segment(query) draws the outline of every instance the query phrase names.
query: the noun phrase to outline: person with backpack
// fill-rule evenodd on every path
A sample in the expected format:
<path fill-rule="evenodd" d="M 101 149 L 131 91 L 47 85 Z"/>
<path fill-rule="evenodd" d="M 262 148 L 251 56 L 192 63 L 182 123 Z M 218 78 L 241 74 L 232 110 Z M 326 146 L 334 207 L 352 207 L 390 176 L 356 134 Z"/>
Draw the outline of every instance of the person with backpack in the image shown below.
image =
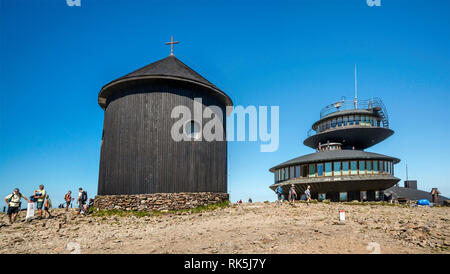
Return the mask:
<path fill-rule="evenodd" d="M 70 189 L 68 192 L 68 193 L 65 194 L 64 199 L 66 204 L 65 206 L 67 212 L 69 208 L 70 203 L 71 205 L 72 200 L 71 193 L 72 193 Z"/>
<path fill-rule="evenodd" d="M 277 200 L 278 198 L 277 202 L 279 203 L 282 199 L 282 188 L 279 184 L 279 186 L 277 186 L 276 191 L 275 191 L 277 195 Z"/>
<path fill-rule="evenodd" d="M 36 207 L 38 210 L 39 215 L 39 219 L 42 218 L 42 210 L 46 196 L 47 194 L 45 188 L 44 190 L 44 185 L 40 185 L 39 188 L 39 190 L 35 190 L 33 195 L 36 200 L 37 204 Z"/>
<path fill-rule="evenodd" d="M 87 192 L 85 191 L 80 187 L 79 190 L 78 198 L 77 202 L 79 203 L 79 210 L 80 214 L 84 212 L 85 210 L 84 205 L 86 204 L 87 198 Z"/>
<path fill-rule="evenodd" d="M 8 206 L 7 216 L 8 214 L 10 224 L 11 224 L 15 221 L 18 214 L 20 210 L 21 202 L 20 203 L 21 198 L 24 198 L 28 203 L 32 203 L 31 202 L 28 198 L 21 194 L 18 188 L 15 188 L 13 193 L 5 197 L 5 201 Z"/>
<path fill-rule="evenodd" d="M 290 189 L 289 192 L 289 200 L 291 203 L 295 203 L 294 202 L 297 196 L 294 186 L 294 184 L 292 184 Z"/>
<path fill-rule="evenodd" d="M 306 201 L 306 203 L 309 207 L 309 203 L 311 199 L 310 187 L 308 184 L 307 188 L 304 193 L 305 193 Z"/>

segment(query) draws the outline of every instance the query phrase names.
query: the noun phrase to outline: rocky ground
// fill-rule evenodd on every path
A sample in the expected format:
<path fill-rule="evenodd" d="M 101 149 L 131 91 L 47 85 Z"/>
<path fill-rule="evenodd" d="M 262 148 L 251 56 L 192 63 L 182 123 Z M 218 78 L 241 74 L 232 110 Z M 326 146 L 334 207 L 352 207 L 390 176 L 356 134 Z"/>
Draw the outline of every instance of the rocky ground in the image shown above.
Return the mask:
<path fill-rule="evenodd" d="M 22 222 L 26 212 L 20 212 L 19 222 L 9 225 L 5 214 L 0 214 L 0 253 L 69 253 L 73 252 L 88 253 L 369 253 L 373 252 L 388 253 L 450 253 L 450 207 L 408 207 L 373 205 L 347 205 L 336 203 L 327 204 L 321 203 L 308 205 L 300 203 L 293 206 L 286 203 L 279 205 L 275 203 L 254 203 L 237 205 L 202 213 L 165 214 L 157 216 L 134 217 L 104 216 L 79 216 L 70 211 L 55 209 L 51 211 L 55 218 Z M 339 223 L 338 210 L 346 210 L 346 224 Z"/>

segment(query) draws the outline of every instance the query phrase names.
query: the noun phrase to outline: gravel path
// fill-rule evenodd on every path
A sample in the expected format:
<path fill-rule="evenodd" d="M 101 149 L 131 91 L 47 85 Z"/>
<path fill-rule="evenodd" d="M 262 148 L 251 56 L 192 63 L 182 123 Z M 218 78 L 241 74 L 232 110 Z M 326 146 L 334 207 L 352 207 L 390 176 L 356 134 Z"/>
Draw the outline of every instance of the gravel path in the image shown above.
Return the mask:
<path fill-rule="evenodd" d="M 237 205 L 209 212 L 190 214 L 172 214 L 150 217 L 122 217 L 114 216 L 106 217 L 78 216 L 60 209 L 51 210 L 55 217 L 51 219 L 36 220 L 8 225 L 6 214 L 0 214 L 0 253 L 69 253 L 73 252 L 88 253 L 369 253 L 373 252 L 388 253 L 450 253 L 450 207 L 433 207 L 409 208 L 394 206 L 368 205 L 345 205 L 337 203 L 325 204 L 321 203 L 308 205 L 300 203 L 295 205 L 270 203 L 254 203 Z M 338 210 L 346 210 L 346 224 L 339 223 Z M 26 212 L 21 212 L 18 220 L 23 220 Z"/>

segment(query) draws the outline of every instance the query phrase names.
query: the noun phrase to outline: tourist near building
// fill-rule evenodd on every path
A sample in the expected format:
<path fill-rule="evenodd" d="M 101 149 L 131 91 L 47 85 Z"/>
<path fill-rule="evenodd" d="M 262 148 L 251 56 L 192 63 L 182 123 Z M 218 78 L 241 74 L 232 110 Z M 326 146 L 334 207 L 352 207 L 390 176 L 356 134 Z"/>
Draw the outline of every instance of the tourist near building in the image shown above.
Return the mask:
<path fill-rule="evenodd" d="M 358 100 L 355 96 L 355 100 L 343 100 L 327 106 L 320 113 L 320 119 L 312 125 L 312 127 L 303 143 L 317 152 L 296 158 L 280 164 L 270 169 L 274 174 L 274 184 L 269 187 L 274 191 L 278 185 L 282 186 L 284 195 L 288 194 L 289 187 L 294 184 L 299 199 L 309 184 L 312 199 L 338 201 L 377 201 L 383 199 L 383 191 L 394 185 L 401 179 L 394 177 L 394 165 L 401 160 L 390 156 L 364 151 L 368 148 L 383 141 L 395 132 L 389 128 L 389 121 L 387 112 L 381 100 L 377 98 L 366 100 Z"/>
<path fill-rule="evenodd" d="M 179 105 L 188 107 L 194 113 L 194 98 L 201 98 L 201 110 L 208 106 L 218 106 L 224 114 L 227 106 L 233 106 L 232 101 L 228 95 L 175 57 L 173 53 L 173 44 L 179 43 L 171 40 L 171 53 L 168 57 L 150 64 L 104 85 L 98 96 L 98 103 L 105 112 L 101 148 L 98 189 L 98 195 L 139 194 L 194 192 L 204 192 L 227 193 L 227 141 L 208 141 L 197 139 L 206 120 L 197 121 L 193 118 L 184 124 L 183 131 L 192 141 L 176 141 L 172 138 L 171 131 L 172 126 L 177 119 L 171 117 L 172 110 Z M 226 125 L 226 115 L 222 116 L 222 124 Z M 226 135 L 224 125 L 223 130 Z"/>

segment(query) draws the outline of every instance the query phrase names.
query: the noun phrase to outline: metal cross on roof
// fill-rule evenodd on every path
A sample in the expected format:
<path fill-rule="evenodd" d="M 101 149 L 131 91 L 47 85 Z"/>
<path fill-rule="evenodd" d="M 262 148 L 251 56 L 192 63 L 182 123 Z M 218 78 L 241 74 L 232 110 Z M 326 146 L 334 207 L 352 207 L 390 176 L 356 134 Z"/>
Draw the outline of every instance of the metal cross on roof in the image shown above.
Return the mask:
<path fill-rule="evenodd" d="M 170 55 L 174 55 L 173 52 L 173 46 L 174 44 L 178 44 L 180 42 L 178 41 L 173 41 L 173 36 L 171 36 L 171 42 L 167 42 L 164 44 L 169 45 L 170 43 L 171 47 L 171 51 Z"/>

